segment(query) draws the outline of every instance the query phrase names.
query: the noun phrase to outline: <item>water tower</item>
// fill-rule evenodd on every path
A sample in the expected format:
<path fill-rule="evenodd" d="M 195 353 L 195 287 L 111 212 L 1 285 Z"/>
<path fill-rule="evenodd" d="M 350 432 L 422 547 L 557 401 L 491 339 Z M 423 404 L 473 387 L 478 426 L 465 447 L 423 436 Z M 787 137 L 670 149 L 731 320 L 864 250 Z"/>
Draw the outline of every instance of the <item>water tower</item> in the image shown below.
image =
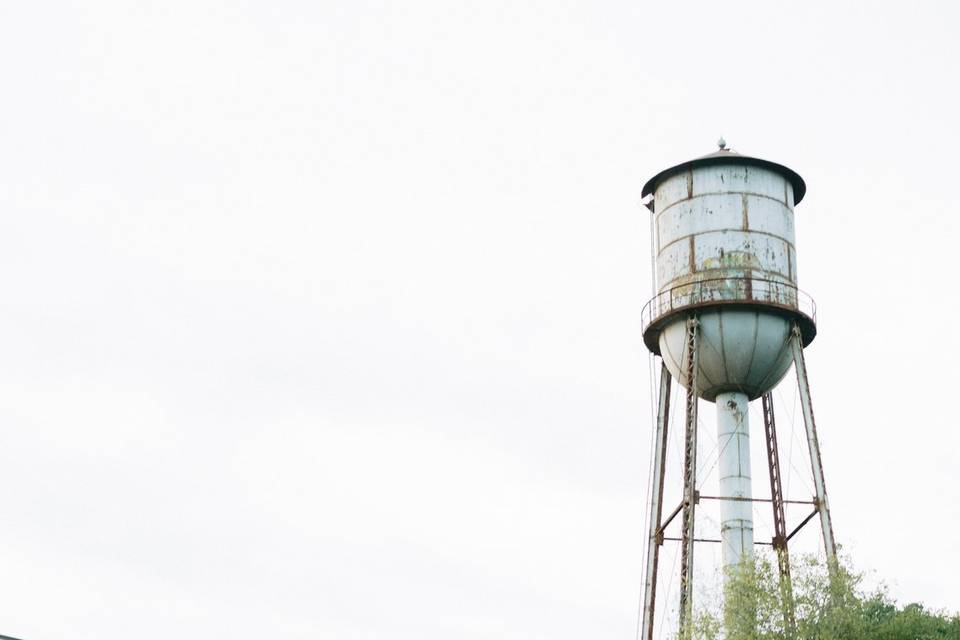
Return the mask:
<path fill-rule="evenodd" d="M 699 539 L 694 527 L 696 506 L 704 499 L 720 500 L 722 561 L 725 570 L 752 558 L 754 545 L 753 504 L 768 501 L 773 510 L 774 538 L 769 542 L 777 552 L 782 589 L 790 590 L 787 542 L 806 522 L 819 515 L 826 554 L 831 563 L 836 553 L 803 351 L 816 335 L 815 306 L 798 287 L 793 207 L 805 197 L 805 183 L 797 173 L 783 165 L 730 151 L 721 138 L 718 151 L 663 170 L 646 182 L 642 192 L 653 215 L 656 293 L 643 310 L 643 337 L 647 348 L 662 359 L 650 489 L 651 498 L 641 638 L 653 639 L 659 553 L 668 525 L 680 514 L 680 620 L 682 631 L 692 608 L 694 548 Z M 771 392 L 791 367 L 795 365 L 816 494 L 809 502 L 812 513 L 791 532 L 787 528 Z M 686 390 L 682 501 L 664 519 L 664 491 L 671 380 L 676 379 Z M 699 398 L 716 404 L 719 454 L 719 495 L 703 497 L 697 489 L 697 411 Z M 749 441 L 748 402 L 762 401 L 771 499 L 753 498 Z M 792 625 L 793 611 L 784 611 L 786 621 Z"/>

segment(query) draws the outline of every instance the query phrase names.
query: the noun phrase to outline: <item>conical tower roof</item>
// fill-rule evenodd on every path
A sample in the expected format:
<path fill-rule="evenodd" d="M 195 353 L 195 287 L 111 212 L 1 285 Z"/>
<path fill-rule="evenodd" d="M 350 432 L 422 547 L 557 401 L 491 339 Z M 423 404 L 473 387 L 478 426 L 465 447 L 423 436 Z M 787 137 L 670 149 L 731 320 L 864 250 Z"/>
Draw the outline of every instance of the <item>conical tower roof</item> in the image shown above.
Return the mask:
<path fill-rule="evenodd" d="M 794 204 L 799 203 L 805 195 L 806 187 L 805 182 L 799 174 L 786 166 L 770 161 L 746 155 L 727 149 L 724 142 L 720 149 L 712 153 L 684 162 L 661 171 L 648 180 L 643 187 L 642 196 L 646 196 L 655 192 L 658 185 L 667 178 L 673 175 L 696 167 L 723 164 L 735 164 L 761 167 L 781 174 L 791 183 L 794 193 Z"/>

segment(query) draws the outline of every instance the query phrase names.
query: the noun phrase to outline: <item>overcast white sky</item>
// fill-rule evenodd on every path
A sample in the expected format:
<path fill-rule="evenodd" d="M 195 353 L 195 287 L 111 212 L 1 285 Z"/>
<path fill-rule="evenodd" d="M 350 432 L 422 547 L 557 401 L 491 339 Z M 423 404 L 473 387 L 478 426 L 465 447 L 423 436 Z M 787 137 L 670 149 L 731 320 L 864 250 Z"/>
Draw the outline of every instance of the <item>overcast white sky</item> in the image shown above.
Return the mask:
<path fill-rule="evenodd" d="M 642 182 L 669 164 L 710 152 L 721 133 L 734 149 L 787 164 L 806 177 L 809 193 L 797 210 L 800 283 L 820 304 L 820 334 L 807 354 L 837 537 L 861 568 L 876 571 L 901 599 L 960 609 L 956 399 L 957 316 L 958 10 L 951 2 L 845 3 L 546 1 L 6 1 L 0 9 L 0 632 L 32 640 L 203 638 L 254 639 L 633 638 L 640 586 L 650 418 L 646 352 L 640 336 L 640 309 L 650 296 L 648 212 L 639 205 Z M 788 430 L 793 387 L 784 386 L 781 425 Z M 797 471 L 792 497 L 808 498 Z M 708 447 L 713 405 L 704 405 Z"/>

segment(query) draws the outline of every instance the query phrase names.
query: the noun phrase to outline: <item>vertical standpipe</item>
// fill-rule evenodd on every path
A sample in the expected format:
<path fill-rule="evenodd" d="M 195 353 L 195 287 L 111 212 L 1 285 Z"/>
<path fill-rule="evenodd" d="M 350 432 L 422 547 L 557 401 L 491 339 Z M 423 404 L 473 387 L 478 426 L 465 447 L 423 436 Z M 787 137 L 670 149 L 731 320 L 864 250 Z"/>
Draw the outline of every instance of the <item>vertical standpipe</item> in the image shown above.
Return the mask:
<path fill-rule="evenodd" d="M 722 562 L 725 572 L 729 572 L 745 560 L 750 561 L 753 556 L 753 532 L 751 474 L 749 436 L 748 395 L 740 392 L 719 393 L 716 398 L 719 454 L 719 485 L 721 517 Z"/>

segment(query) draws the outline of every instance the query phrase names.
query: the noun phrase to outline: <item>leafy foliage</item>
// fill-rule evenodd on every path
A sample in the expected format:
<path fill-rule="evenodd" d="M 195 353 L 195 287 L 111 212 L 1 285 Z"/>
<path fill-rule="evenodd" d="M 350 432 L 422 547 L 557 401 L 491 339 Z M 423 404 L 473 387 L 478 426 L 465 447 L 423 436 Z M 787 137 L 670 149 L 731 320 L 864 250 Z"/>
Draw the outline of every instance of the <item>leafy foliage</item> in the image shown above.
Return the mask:
<path fill-rule="evenodd" d="M 725 581 L 724 594 L 725 605 L 710 607 L 700 612 L 686 633 L 691 640 L 960 640 L 960 615 L 929 610 L 916 603 L 898 606 L 884 587 L 867 592 L 862 587 L 862 576 L 839 563 L 832 572 L 824 562 L 808 557 L 792 564 L 792 589 L 781 585 L 777 569 L 769 558 L 760 557 L 753 565 L 745 565 L 730 573 Z M 793 609 L 795 624 L 788 624 L 785 612 Z"/>

